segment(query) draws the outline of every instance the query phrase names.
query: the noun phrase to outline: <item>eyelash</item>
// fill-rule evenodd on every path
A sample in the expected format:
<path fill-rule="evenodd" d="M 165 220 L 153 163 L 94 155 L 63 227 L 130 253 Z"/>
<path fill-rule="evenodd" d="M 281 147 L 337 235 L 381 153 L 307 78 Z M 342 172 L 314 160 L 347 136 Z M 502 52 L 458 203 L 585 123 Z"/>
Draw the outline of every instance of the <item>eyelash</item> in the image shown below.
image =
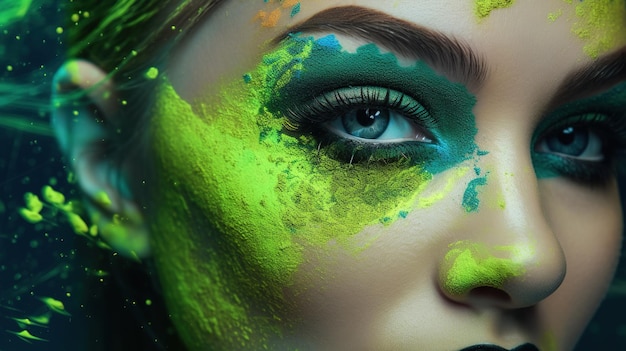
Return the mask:
<path fill-rule="evenodd" d="M 331 157 L 350 163 L 367 162 L 390 162 L 392 159 L 423 162 L 430 158 L 423 153 L 425 148 L 434 146 L 434 136 L 429 132 L 437 126 L 437 121 L 429 112 L 426 106 L 405 94 L 395 90 L 387 88 L 367 86 L 343 88 L 321 94 L 308 102 L 288 108 L 284 113 L 286 118 L 284 125 L 286 131 L 300 134 L 307 133 L 313 134 Z M 360 108 L 372 108 L 392 111 L 407 119 L 429 139 L 430 143 L 415 140 L 397 141 L 379 141 L 354 137 L 344 137 L 330 131 L 329 127 L 322 126 L 332 121 Z"/>

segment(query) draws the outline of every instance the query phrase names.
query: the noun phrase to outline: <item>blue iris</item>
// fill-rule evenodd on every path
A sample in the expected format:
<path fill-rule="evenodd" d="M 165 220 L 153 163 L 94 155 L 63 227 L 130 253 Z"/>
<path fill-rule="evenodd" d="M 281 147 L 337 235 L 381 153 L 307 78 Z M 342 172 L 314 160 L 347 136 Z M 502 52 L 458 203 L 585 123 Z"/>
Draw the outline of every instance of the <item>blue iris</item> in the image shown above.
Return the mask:
<path fill-rule="evenodd" d="M 387 129 L 390 122 L 390 113 L 388 109 L 364 108 L 352 110 L 341 117 L 342 124 L 345 129 L 346 133 L 356 137 L 367 139 L 378 139 Z"/>
<path fill-rule="evenodd" d="M 550 151 L 566 155 L 575 156 L 581 156 L 589 146 L 589 131 L 586 127 L 582 129 L 571 126 L 569 126 L 552 135 L 546 139 L 546 144 Z"/>

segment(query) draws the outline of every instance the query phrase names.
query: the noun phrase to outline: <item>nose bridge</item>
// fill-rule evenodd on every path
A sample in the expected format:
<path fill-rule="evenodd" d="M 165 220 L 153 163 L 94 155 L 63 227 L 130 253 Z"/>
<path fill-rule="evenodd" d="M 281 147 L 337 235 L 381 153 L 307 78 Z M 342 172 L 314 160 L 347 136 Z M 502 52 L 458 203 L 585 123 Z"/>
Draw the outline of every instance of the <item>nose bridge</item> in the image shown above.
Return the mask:
<path fill-rule="evenodd" d="M 485 303 L 485 296 L 492 303 L 512 307 L 523 307 L 532 305 L 550 295 L 561 283 L 565 274 L 565 259 L 558 240 L 543 210 L 537 180 L 533 170 L 529 153 L 506 151 L 498 153 L 493 152 L 476 161 L 474 178 L 467 178 L 462 207 L 465 214 L 454 229 L 457 240 L 450 242 L 440 264 L 439 278 L 440 286 L 446 295 L 457 301 L 471 302 L 477 299 Z M 484 294 L 485 291 L 499 291 L 499 294 Z"/>

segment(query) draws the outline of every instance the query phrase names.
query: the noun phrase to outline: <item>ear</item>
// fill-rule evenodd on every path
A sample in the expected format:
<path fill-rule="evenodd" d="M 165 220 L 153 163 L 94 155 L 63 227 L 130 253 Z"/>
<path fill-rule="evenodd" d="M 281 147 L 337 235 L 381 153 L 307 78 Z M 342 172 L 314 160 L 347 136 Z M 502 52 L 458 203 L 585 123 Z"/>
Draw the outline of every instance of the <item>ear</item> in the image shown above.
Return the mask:
<path fill-rule="evenodd" d="M 112 81 L 100 68 L 89 62 L 82 60 L 72 60 L 64 64 L 55 74 L 53 85 L 52 125 L 62 150 L 70 162 L 71 167 L 77 176 L 78 182 L 86 197 L 86 204 L 92 220 L 97 226 L 100 234 L 114 250 L 131 257 L 145 257 L 149 254 L 148 231 L 143 217 L 127 183 L 128 172 L 123 169 L 122 162 L 108 154 L 108 147 L 114 140 L 115 127 L 119 104 Z"/>

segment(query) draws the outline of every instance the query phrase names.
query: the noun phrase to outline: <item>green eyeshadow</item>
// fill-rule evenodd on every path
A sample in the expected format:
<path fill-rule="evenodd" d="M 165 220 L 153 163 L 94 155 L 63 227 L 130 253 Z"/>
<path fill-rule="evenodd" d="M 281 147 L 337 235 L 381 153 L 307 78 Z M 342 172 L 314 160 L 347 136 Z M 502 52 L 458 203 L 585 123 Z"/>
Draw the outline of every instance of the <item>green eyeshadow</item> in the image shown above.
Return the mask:
<path fill-rule="evenodd" d="M 546 116 L 537 127 L 531 145 L 531 151 L 533 163 L 537 177 L 541 179 L 563 176 L 585 183 L 595 183 L 600 182 L 611 174 L 612 162 L 617 155 L 626 145 L 626 83 L 621 83 L 606 92 L 567 103 Z M 595 128 L 602 132 L 603 142 L 607 143 L 606 155 L 607 159 L 603 162 L 582 161 L 567 157 L 563 157 L 553 153 L 539 152 L 535 149 L 540 140 L 549 133 L 573 125 L 586 126 L 590 128 Z"/>
<path fill-rule="evenodd" d="M 287 40 L 288 51 L 295 59 L 269 74 L 270 81 L 275 82 L 278 87 L 275 93 L 268 96 L 267 106 L 270 111 L 280 114 L 289 109 L 306 103 L 325 93 L 346 87 L 367 86 L 392 89 L 410 96 L 421 103 L 429 112 L 436 124 L 430 131 L 436 139 L 435 144 L 421 144 L 418 159 L 424 160 L 419 164 L 428 172 L 434 174 L 449 169 L 474 155 L 477 149 L 474 139 L 476 134 L 475 119 L 472 110 L 476 102 L 475 98 L 461 83 L 453 83 L 420 60 L 409 66 L 402 66 L 395 55 L 391 53 L 382 53 L 375 44 L 368 44 L 360 47 L 353 53 L 343 51 L 332 35 L 317 40 L 293 36 Z"/>

